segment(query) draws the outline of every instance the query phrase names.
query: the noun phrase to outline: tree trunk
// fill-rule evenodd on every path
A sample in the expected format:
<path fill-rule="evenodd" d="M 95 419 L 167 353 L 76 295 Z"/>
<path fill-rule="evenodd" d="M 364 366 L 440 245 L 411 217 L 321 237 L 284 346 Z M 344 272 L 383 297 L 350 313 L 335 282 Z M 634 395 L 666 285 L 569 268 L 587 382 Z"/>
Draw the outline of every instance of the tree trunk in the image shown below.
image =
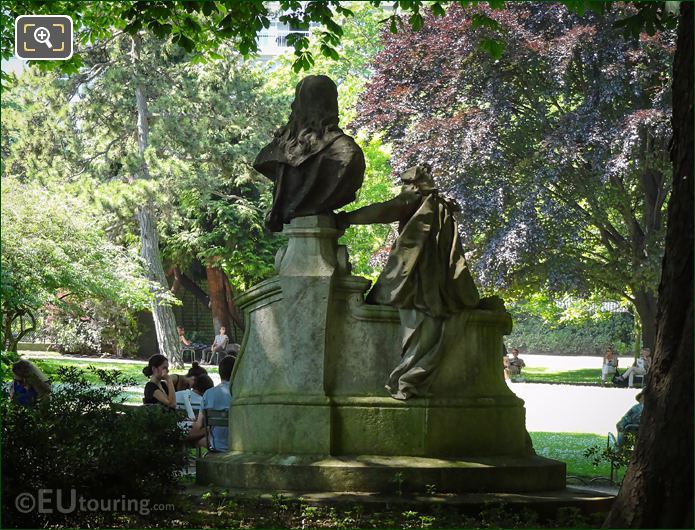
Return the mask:
<path fill-rule="evenodd" d="M 651 352 L 654 352 L 655 341 L 656 337 L 656 324 L 657 298 L 654 294 L 643 289 L 638 289 L 633 292 L 634 300 L 634 305 L 640 319 L 641 329 L 642 346 L 649 348 Z"/>
<path fill-rule="evenodd" d="M 165 297 L 169 289 L 162 264 L 154 208 L 153 204 L 149 201 L 144 205 L 139 207 L 136 212 L 141 240 L 141 255 L 146 266 L 148 279 L 154 283 L 154 299 L 152 303 L 152 314 L 160 353 L 167 356 L 173 366 L 179 367 L 183 366 L 183 362 L 178 339 L 174 314 Z M 131 57 L 133 65 L 133 79 L 136 99 L 137 115 L 138 146 L 140 155 L 142 178 L 149 179 L 149 171 L 144 155 L 148 145 L 148 137 L 149 131 L 147 102 L 144 89 L 139 79 L 140 48 L 141 44 L 140 37 L 134 36 L 132 40 Z"/>
<path fill-rule="evenodd" d="M 32 312 L 26 310 L 22 311 L 19 311 L 3 313 L 3 327 L 2 350 L 8 352 L 17 352 L 18 344 L 25 335 L 36 330 L 36 321 Z M 13 334 L 12 327 L 13 323 L 19 318 L 20 320 L 21 328 L 16 336 Z M 28 316 L 31 321 L 31 326 L 25 328 L 21 322 L 24 316 Z"/>
<path fill-rule="evenodd" d="M 196 298 L 200 304 L 208 308 L 210 307 L 210 297 L 191 279 L 185 274 L 181 272 L 178 267 L 173 267 L 169 272 L 168 276 L 174 275 L 174 282 L 171 289 L 175 294 L 177 286 L 182 286 Z"/>
<path fill-rule="evenodd" d="M 209 265 L 206 268 L 209 294 L 211 302 L 211 308 L 215 333 L 223 326 L 230 330 L 233 321 L 243 330 L 243 323 L 238 314 L 231 295 L 231 289 L 226 275 L 222 269 Z"/>
<path fill-rule="evenodd" d="M 651 370 L 649 386 L 645 391 L 644 409 L 635 449 L 623 485 L 605 522 L 604 527 L 629 528 L 693 528 L 693 522 L 693 331 L 693 117 L 693 4 L 681 1 L 673 80 L 673 140 L 671 152 L 674 181 L 669 205 L 665 251 L 658 301 L 656 345 Z"/>
<path fill-rule="evenodd" d="M 141 245 L 141 256 L 147 268 L 147 275 L 149 280 L 154 283 L 154 298 L 151 308 L 160 353 L 167 356 L 173 366 L 180 367 L 184 365 L 180 349 L 174 313 L 166 298 L 169 289 L 163 269 L 159 247 L 159 243 L 155 217 L 150 204 L 138 208 L 136 215 L 140 231 Z"/>

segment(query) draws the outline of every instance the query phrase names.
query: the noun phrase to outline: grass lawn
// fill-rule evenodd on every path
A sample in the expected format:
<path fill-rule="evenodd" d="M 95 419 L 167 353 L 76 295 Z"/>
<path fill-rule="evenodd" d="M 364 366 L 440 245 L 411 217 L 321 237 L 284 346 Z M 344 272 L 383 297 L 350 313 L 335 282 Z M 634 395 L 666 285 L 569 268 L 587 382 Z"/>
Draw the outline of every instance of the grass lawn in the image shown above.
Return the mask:
<path fill-rule="evenodd" d="M 596 468 L 584 455 L 584 451 L 592 446 L 606 447 L 606 437 L 593 434 L 573 433 L 529 432 L 537 455 L 562 461 L 567 464 L 567 475 L 578 476 L 583 478 L 610 477 L 610 467 L 608 463 L 603 463 Z M 622 480 L 625 470 L 618 470 L 618 479 Z"/>
<path fill-rule="evenodd" d="M 109 370 L 116 370 L 120 371 L 122 375 L 134 379 L 138 382 L 143 381 L 143 387 L 146 379 L 142 372 L 144 365 L 136 363 L 130 364 L 123 363 L 91 362 L 88 360 L 78 360 L 68 359 L 64 360 L 52 359 L 31 359 L 45 374 L 55 382 L 59 382 L 60 378 L 57 372 L 59 367 L 68 367 L 73 366 L 82 369 L 86 371 L 85 378 L 91 383 L 99 383 L 97 375 L 87 370 L 87 366 L 93 366 L 100 369 Z"/>
<path fill-rule="evenodd" d="M 540 367 L 533 367 L 531 368 L 524 368 L 522 374 L 524 381 L 536 383 L 551 383 L 574 384 L 590 384 L 601 385 L 601 369 L 584 369 L 564 371 L 549 371 L 549 369 Z"/>
<path fill-rule="evenodd" d="M 143 390 L 148 378 L 146 378 L 142 372 L 145 362 L 122 363 L 96 362 L 89 359 L 48 359 L 32 358 L 31 361 L 35 364 L 55 383 L 60 383 L 61 379 L 57 372 L 58 368 L 62 366 L 73 366 L 85 370 L 85 378 L 89 383 L 98 384 L 100 381 L 96 374 L 86 369 L 90 366 L 100 369 L 109 370 L 119 370 L 121 374 L 134 380 L 136 385 L 143 388 L 133 389 L 132 387 L 124 392 L 127 403 L 141 403 Z M 209 374 L 217 373 L 218 369 L 217 366 L 204 366 Z M 174 369 L 171 373 L 185 374 L 188 368 L 184 369 Z M 7 377 L 9 380 L 9 373 Z"/>
<path fill-rule="evenodd" d="M 100 369 L 111 370 L 118 370 L 125 376 L 135 379 L 138 385 L 141 381 L 143 388 L 147 379 L 142 372 L 145 363 L 141 362 L 125 363 L 121 362 L 117 363 L 102 362 L 98 362 L 88 359 L 48 359 L 32 358 L 31 361 L 35 364 L 49 377 L 59 383 L 59 378 L 57 374 L 57 369 L 61 366 L 74 366 L 86 370 L 90 365 Z M 87 372 L 86 379 L 90 382 L 96 383 L 99 381 L 97 376 L 91 372 Z M 209 373 L 217 373 L 217 366 L 204 366 Z M 183 369 L 173 369 L 171 373 L 178 373 L 183 374 L 187 372 L 188 368 Z"/>

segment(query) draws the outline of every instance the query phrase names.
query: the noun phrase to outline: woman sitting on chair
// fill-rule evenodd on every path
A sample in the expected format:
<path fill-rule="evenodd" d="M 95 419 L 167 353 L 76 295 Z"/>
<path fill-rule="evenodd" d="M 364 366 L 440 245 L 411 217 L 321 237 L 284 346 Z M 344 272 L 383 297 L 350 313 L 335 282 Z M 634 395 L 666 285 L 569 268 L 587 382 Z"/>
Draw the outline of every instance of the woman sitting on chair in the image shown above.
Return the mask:
<path fill-rule="evenodd" d="M 602 383 L 606 383 L 608 379 L 612 378 L 616 373 L 619 361 L 617 353 L 615 353 L 612 347 L 608 347 L 604 356 L 603 361 L 602 372 L 601 379 Z"/>

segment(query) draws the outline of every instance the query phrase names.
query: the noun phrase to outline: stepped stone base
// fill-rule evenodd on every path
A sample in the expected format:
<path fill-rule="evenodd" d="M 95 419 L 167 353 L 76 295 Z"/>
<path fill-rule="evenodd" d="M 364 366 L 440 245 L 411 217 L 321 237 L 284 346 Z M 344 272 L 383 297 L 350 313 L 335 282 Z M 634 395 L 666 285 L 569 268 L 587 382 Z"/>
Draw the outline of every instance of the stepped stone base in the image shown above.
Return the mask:
<path fill-rule="evenodd" d="M 236 489 L 250 488 L 263 491 L 283 491 L 366 492 L 387 494 L 397 492 L 423 493 L 432 488 L 441 493 L 492 492 L 501 493 L 505 492 L 516 493 L 565 489 L 565 463 L 537 456 L 452 459 L 360 455 L 355 457 L 326 457 L 305 455 L 289 456 L 268 455 L 233 452 L 222 454 L 213 454 L 197 462 L 197 484 L 211 484 Z"/>
<path fill-rule="evenodd" d="M 351 275 L 346 249 L 338 245 L 339 231 L 330 215 L 295 218 L 284 230 L 289 245 L 277 254 L 277 276 L 260 283 L 236 299 L 237 306 L 245 312 L 246 332 L 232 375 L 232 401 L 229 412 L 230 452 L 198 461 L 197 482 L 250 491 L 370 492 L 387 495 L 396 492 L 424 493 L 429 489 L 444 493 L 491 492 L 531 492 L 560 490 L 565 487 L 565 464 L 535 456 L 525 425 L 525 405 L 504 383 L 502 362 L 503 336 L 511 331 L 511 316 L 498 303 L 452 314 L 443 325 L 438 366 L 430 375 L 429 396 L 400 401 L 392 398 L 383 385 L 402 357 L 402 332 L 399 312 L 395 307 L 368 304 L 364 301 L 370 280 Z"/>

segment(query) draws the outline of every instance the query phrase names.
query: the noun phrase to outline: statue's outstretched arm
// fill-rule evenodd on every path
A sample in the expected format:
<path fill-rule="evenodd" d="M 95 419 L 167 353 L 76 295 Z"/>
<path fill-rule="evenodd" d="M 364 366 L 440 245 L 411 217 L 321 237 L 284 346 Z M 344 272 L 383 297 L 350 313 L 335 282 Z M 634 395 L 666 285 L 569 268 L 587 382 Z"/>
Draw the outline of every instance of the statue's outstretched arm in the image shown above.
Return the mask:
<path fill-rule="evenodd" d="M 406 191 L 391 200 L 366 206 L 351 212 L 340 212 L 336 217 L 336 222 L 339 228 L 344 228 L 353 224 L 367 224 L 388 223 L 405 220 L 411 217 L 419 206 L 421 197 L 419 193 L 410 191 Z"/>

